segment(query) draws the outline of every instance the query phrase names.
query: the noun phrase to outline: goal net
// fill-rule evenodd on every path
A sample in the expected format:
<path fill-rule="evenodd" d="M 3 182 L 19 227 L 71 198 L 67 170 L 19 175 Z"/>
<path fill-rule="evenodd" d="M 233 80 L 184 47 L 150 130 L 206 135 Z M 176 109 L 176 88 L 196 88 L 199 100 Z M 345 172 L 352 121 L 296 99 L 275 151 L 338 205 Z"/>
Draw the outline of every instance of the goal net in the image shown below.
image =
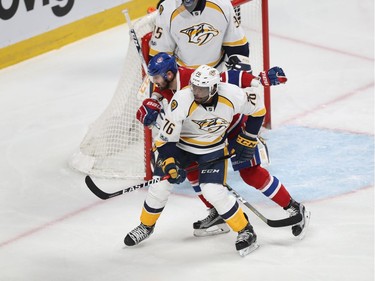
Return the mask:
<path fill-rule="evenodd" d="M 128 51 L 124 63 L 122 74 L 116 90 L 110 103 L 106 109 L 93 124 L 91 124 L 86 135 L 80 145 L 79 150 L 70 161 L 70 166 L 86 174 L 99 177 L 132 179 L 133 178 L 151 178 L 150 153 L 151 145 L 149 129 L 144 129 L 143 125 L 135 118 L 137 110 L 145 98 L 149 97 L 148 82 L 144 80 L 141 61 L 132 40 L 129 40 Z M 266 0 L 232 0 L 233 5 L 250 44 L 250 60 L 254 75 L 265 69 L 269 69 L 268 58 L 268 16 Z M 139 39 L 154 29 L 156 11 L 137 20 L 132 24 Z M 265 95 L 266 107 L 270 95 L 266 91 Z M 263 91 L 263 87 L 258 89 Z"/>

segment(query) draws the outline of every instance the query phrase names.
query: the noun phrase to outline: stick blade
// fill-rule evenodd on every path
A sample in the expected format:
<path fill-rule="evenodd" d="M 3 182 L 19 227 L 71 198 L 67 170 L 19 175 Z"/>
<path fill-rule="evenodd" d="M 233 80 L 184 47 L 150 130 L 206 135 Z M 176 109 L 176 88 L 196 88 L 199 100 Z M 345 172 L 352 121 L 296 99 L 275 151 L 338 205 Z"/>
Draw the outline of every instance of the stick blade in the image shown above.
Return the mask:
<path fill-rule="evenodd" d="M 110 198 L 110 195 L 107 193 L 99 189 L 90 177 L 91 176 L 86 176 L 85 178 L 85 182 L 87 186 L 91 191 L 93 193 L 98 197 L 103 200 Z"/>
<path fill-rule="evenodd" d="M 301 214 L 297 214 L 297 215 L 287 218 L 279 220 L 267 220 L 267 224 L 272 227 L 282 227 L 291 226 L 296 224 L 302 221 L 302 216 Z"/>

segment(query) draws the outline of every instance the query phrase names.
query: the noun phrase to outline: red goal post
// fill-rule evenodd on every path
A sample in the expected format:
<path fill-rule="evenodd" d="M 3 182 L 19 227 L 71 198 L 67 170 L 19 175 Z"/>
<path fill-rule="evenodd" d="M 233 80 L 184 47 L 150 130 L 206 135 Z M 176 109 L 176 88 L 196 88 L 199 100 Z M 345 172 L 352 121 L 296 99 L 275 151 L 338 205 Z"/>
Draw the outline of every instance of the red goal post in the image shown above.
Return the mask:
<path fill-rule="evenodd" d="M 268 0 L 262 0 L 258 1 L 252 0 L 231 0 L 233 7 L 240 7 L 245 4 L 249 2 L 257 2 L 258 10 L 261 14 L 261 22 L 258 21 L 257 27 L 258 31 L 255 32 L 261 32 L 262 44 L 261 42 L 263 66 L 262 70 L 268 70 L 270 67 L 269 41 L 269 19 L 268 4 Z M 263 126 L 271 130 L 271 105 L 270 88 L 264 88 L 264 98 L 265 104 L 267 111 L 263 125 Z M 244 20 L 245 24 L 241 25 L 245 28 L 253 29 L 250 25 L 245 25 L 247 20 Z M 250 52 L 252 52 L 252 44 L 250 44 Z M 241 22 L 243 17 L 241 15 Z M 250 40 L 252 38 L 247 38 Z M 250 59 L 251 64 L 253 65 Z M 245 29 L 245 33 L 247 34 Z"/>
<path fill-rule="evenodd" d="M 133 178 L 141 178 L 150 179 L 152 175 L 151 166 L 151 131 L 147 129 L 135 118 L 136 112 L 143 100 L 150 96 L 147 77 L 144 77 L 140 59 L 133 42 L 129 40 L 128 52 L 125 59 L 122 74 L 116 90 L 108 107 L 89 128 L 87 133 L 80 145 L 79 150 L 71 159 L 70 166 L 86 174 L 99 177 L 132 179 Z M 250 60 L 254 75 L 263 70 L 269 69 L 268 0 L 232 0 L 233 5 L 250 44 Z M 140 41 L 148 33 L 154 29 L 156 11 L 133 22 L 134 29 Z M 269 88 L 258 87 L 257 91 L 264 91 L 264 96 L 267 113 L 264 124 L 267 129 L 271 127 L 271 109 Z M 142 40 L 142 44 L 147 44 L 145 40 Z"/>

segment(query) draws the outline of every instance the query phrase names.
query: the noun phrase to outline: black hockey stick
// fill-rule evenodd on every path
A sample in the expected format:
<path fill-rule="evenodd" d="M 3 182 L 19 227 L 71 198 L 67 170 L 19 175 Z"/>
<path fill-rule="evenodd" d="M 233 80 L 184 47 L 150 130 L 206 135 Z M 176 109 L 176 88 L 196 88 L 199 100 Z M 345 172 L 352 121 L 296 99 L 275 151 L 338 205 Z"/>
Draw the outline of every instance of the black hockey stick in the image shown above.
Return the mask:
<path fill-rule="evenodd" d="M 163 177 L 157 177 L 139 184 L 131 186 L 115 192 L 111 193 L 107 193 L 100 189 L 93 181 L 90 176 L 86 175 L 85 182 L 88 188 L 98 197 L 104 200 L 121 195 L 125 193 L 128 193 L 133 191 L 159 182 L 165 180 L 169 178 L 169 174 Z M 230 154 L 219 158 L 208 161 L 199 165 L 194 166 L 187 169 L 185 170 L 188 172 L 193 171 L 199 168 L 200 167 L 205 166 L 222 161 L 231 157 L 235 155 L 231 154 Z"/>
<path fill-rule="evenodd" d="M 130 187 L 111 193 L 107 193 L 100 189 L 93 181 L 90 176 L 86 175 L 85 182 L 88 188 L 98 197 L 103 200 L 109 199 L 123 194 L 126 193 L 134 191 L 134 190 L 142 188 L 159 182 L 168 178 L 170 176 L 166 176 L 162 178 L 158 177 Z"/>
<path fill-rule="evenodd" d="M 281 227 L 290 226 L 298 223 L 302 221 L 302 215 L 300 214 L 295 215 L 284 219 L 276 220 L 272 220 L 268 219 L 264 216 L 248 202 L 240 195 L 228 185 L 226 185 L 227 189 L 242 203 L 254 213 L 263 221 L 268 225 L 271 227 Z"/>

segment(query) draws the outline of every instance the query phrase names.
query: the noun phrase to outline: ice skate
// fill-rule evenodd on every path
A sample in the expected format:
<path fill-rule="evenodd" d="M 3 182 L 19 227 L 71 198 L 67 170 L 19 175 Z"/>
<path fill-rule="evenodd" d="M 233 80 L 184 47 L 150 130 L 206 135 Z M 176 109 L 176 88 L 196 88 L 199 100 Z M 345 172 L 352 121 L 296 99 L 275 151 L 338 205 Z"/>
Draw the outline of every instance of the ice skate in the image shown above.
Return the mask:
<path fill-rule="evenodd" d="M 289 214 L 290 217 L 299 214 L 303 215 L 302 216 L 302 221 L 292 226 L 292 232 L 294 236 L 300 239 L 303 239 L 306 233 L 307 228 L 309 224 L 311 213 L 310 211 L 306 210 L 305 206 L 303 204 L 299 203 L 292 199 L 291 200 L 288 206 L 284 208 Z"/>
<path fill-rule="evenodd" d="M 154 226 L 149 227 L 141 223 L 141 224 L 127 234 L 124 240 L 125 245 L 129 246 L 133 246 L 138 244 L 149 237 L 153 232 L 154 230 Z"/>
<path fill-rule="evenodd" d="M 204 219 L 193 223 L 194 232 L 194 236 L 198 237 L 202 237 L 228 233 L 230 230 L 225 221 L 220 216 L 216 210 L 215 208 L 211 208 L 210 210 L 209 208 L 209 215 Z"/>
<path fill-rule="evenodd" d="M 238 233 L 237 239 L 235 244 L 237 252 L 238 251 L 240 255 L 240 256 L 244 257 L 245 256 L 256 250 L 259 246 L 256 241 L 257 241 L 257 237 L 254 231 L 252 226 L 248 223 L 247 225 L 244 229 L 239 232 Z"/>

